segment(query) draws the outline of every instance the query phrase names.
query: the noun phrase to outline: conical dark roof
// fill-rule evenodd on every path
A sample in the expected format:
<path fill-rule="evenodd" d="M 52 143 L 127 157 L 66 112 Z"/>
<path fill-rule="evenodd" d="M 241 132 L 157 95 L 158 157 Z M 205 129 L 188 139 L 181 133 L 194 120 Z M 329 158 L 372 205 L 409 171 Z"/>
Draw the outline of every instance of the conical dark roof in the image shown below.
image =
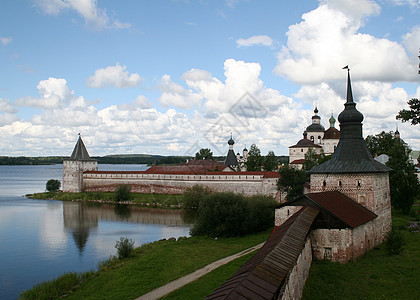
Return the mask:
<path fill-rule="evenodd" d="M 70 160 L 90 160 L 95 161 L 95 159 L 91 159 L 86 148 L 80 135 L 79 133 L 79 137 L 74 149 L 70 158 Z"/>
<path fill-rule="evenodd" d="M 224 165 L 229 166 L 234 166 L 238 165 L 237 157 L 236 156 L 233 150 L 229 150 L 227 156 L 225 160 Z"/>
<path fill-rule="evenodd" d="M 356 104 L 353 100 L 350 77 L 350 73 L 348 71 L 347 96 L 347 100 L 345 104 L 345 108 L 340 114 L 338 118 L 340 125 L 340 141 L 335 151 L 330 160 L 309 170 L 308 173 L 314 174 L 333 173 L 382 173 L 391 171 L 391 169 L 373 159 L 362 136 L 362 128 L 363 114 L 356 109 Z"/>

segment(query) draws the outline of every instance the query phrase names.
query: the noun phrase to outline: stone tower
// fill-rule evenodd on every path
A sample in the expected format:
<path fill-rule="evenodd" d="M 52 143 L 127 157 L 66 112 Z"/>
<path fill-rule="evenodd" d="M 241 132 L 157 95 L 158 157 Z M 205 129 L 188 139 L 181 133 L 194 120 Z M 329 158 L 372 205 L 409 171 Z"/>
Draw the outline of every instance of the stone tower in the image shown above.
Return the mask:
<path fill-rule="evenodd" d="M 79 137 L 74 149 L 70 158 L 63 161 L 63 192 L 83 192 L 83 173 L 86 171 L 97 171 L 98 169 L 97 160 L 91 159 L 79 133 Z"/>
<path fill-rule="evenodd" d="M 224 165 L 228 166 L 233 169 L 231 170 L 236 170 L 238 163 L 237 158 L 233 150 L 234 141 L 231 135 L 231 137 L 228 142 L 229 148 L 226 158 L 224 162 Z"/>
<path fill-rule="evenodd" d="M 363 114 L 356 109 L 356 104 L 353 100 L 351 85 L 350 74 L 348 69 L 347 98 L 344 109 L 340 114 L 338 118 L 340 125 L 340 140 L 335 151 L 330 160 L 313 168 L 308 172 L 310 176 L 311 192 L 314 193 L 326 191 L 339 191 L 378 215 L 375 221 L 375 244 L 382 242 L 385 236 L 391 228 L 391 210 L 389 176 L 390 168 L 374 160 L 371 155 L 363 138 L 362 129 Z"/>

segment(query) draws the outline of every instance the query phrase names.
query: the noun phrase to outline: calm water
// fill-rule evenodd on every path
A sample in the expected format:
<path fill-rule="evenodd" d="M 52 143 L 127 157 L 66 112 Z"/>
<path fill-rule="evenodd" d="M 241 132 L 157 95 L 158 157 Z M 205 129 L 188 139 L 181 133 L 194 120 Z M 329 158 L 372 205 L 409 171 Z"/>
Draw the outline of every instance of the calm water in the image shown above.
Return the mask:
<path fill-rule="evenodd" d="M 46 280 L 50 280 L 66 272 L 81 272 L 96 268 L 98 262 L 116 253 L 115 242 L 122 236 L 127 236 L 135 241 L 135 246 L 164 238 L 184 236 L 189 236 L 189 226 L 183 223 L 179 211 L 152 209 L 133 207 L 129 209 L 117 209 L 113 206 L 104 205 L 100 206 L 69 202 L 34 200 L 24 197 L 25 194 L 44 191 L 46 181 L 50 179 L 57 179 L 62 180 L 62 165 L 50 166 L 0 166 L 0 299 L 16 299 L 20 293 L 36 284 Z M 99 165 L 99 170 L 143 170 L 148 167 L 142 165 Z"/>

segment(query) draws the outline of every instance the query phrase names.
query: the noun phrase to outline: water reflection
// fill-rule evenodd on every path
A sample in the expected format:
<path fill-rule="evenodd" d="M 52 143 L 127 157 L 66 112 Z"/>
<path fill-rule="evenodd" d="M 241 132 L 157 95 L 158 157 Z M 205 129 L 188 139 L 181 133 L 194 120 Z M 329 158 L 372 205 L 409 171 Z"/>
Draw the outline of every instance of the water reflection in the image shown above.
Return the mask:
<path fill-rule="evenodd" d="M 82 253 L 88 240 L 90 231 L 97 230 L 99 221 L 112 221 L 145 224 L 164 225 L 172 227 L 184 227 L 187 225 L 182 218 L 182 212 L 178 210 L 173 210 L 150 208 L 146 208 L 123 205 L 106 205 L 75 202 L 63 202 L 63 214 L 64 226 L 72 235 L 80 254 Z"/>

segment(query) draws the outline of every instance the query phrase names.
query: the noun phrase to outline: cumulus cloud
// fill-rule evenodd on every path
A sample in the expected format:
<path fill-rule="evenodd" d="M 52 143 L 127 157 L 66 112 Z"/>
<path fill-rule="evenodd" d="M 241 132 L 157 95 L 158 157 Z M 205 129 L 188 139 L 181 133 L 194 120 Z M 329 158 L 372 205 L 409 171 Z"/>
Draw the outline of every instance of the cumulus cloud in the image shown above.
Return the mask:
<path fill-rule="evenodd" d="M 258 45 L 267 46 L 269 47 L 273 45 L 273 39 L 266 35 L 255 35 L 245 39 L 242 38 L 237 40 L 236 43 L 238 47 L 247 47 L 254 46 Z"/>
<path fill-rule="evenodd" d="M 137 86 L 141 83 L 143 79 L 136 73 L 129 74 L 126 70 L 126 65 L 122 66 L 117 62 L 115 66 L 109 66 L 105 68 L 99 69 L 96 70 L 94 75 L 89 77 L 86 81 L 87 86 L 91 88 L 102 88 L 107 87 L 112 85 L 118 88 L 125 88 Z"/>
<path fill-rule="evenodd" d="M 46 109 L 56 108 L 63 105 L 72 96 L 74 92 L 70 90 L 65 79 L 59 78 L 50 77 L 49 79 L 40 81 L 37 87 L 40 98 L 36 98 L 28 96 L 27 97 L 16 99 L 16 105 L 23 106 L 38 107 Z"/>
<path fill-rule="evenodd" d="M 163 105 L 168 107 L 169 106 L 185 109 L 200 105 L 202 97 L 199 95 L 191 91 L 186 89 L 180 85 L 172 81 L 169 75 L 165 74 L 161 79 L 159 84 L 159 88 L 162 93 L 158 101 Z"/>
<path fill-rule="evenodd" d="M 123 23 L 117 20 L 111 21 L 107 15 L 106 10 L 98 7 L 96 0 L 35 0 L 35 4 L 45 13 L 51 15 L 56 15 L 60 14 L 63 10 L 71 10 L 75 11 L 83 17 L 85 21 L 86 26 L 95 30 L 99 30 L 107 28 L 124 29 L 132 26 L 128 23 Z"/>
<path fill-rule="evenodd" d="M 13 39 L 10 37 L 0 37 L 0 40 L 1 44 L 5 46 L 6 45 L 7 45 L 12 42 Z"/>
<path fill-rule="evenodd" d="M 417 80 L 415 67 L 411 62 L 403 46 L 399 43 L 367 34 L 363 34 L 358 32 L 362 24 L 362 19 L 378 12 L 377 4 L 369 1 L 362 0 L 350 2 L 342 1 L 322 1 L 318 8 L 302 15 L 303 22 L 289 26 L 287 47 L 283 46 L 281 50 L 277 55 L 278 63 L 274 71 L 277 75 L 286 77 L 296 83 L 305 83 L 315 84 L 326 81 L 342 79 L 343 75 L 341 70 L 342 66 L 349 65 L 358 80 L 401 81 L 413 81 Z M 349 13 L 344 13 L 341 9 L 345 9 L 350 4 Z M 355 9 L 360 5 L 359 10 Z"/>

